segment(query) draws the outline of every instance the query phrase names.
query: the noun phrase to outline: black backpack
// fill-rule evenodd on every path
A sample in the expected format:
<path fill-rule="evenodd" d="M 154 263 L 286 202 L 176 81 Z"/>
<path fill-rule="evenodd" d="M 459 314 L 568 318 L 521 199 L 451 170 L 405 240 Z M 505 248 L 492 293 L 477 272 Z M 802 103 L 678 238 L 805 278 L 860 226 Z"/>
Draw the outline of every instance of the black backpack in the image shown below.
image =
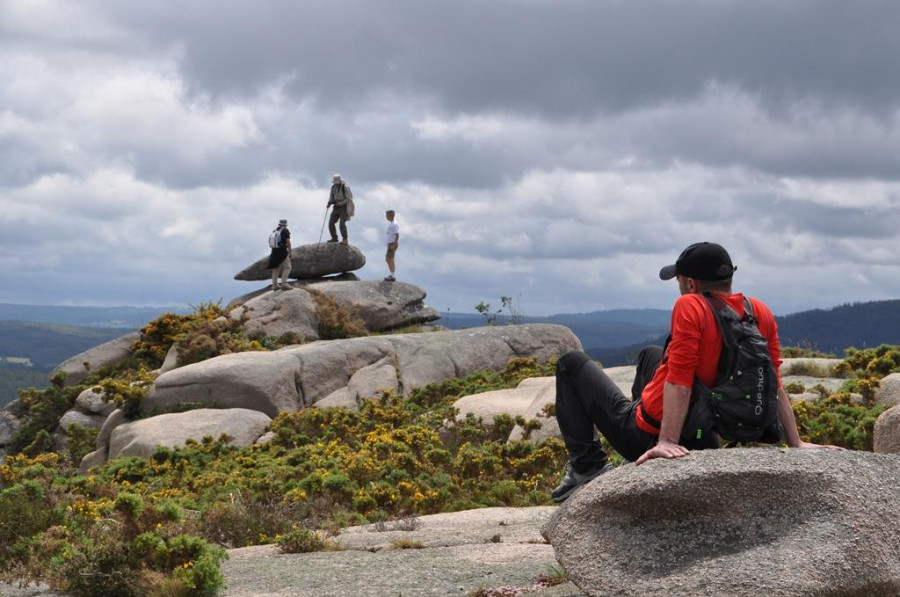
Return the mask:
<path fill-rule="evenodd" d="M 745 313 L 742 318 L 726 301 L 707 292 L 703 295 L 713 312 L 723 340 L 723 347 L 720 357 L 715 385 L 710 389 L 696 377 L 692 391 L 692 404 L 682 431 L 682 440 L 694 444 L 708 444 L 713 433 L 730 442 L 743 443 L 751 442 L 776 443 L 782 441 L 782 428 L 777 415 L 778 401 L 777 375 L 768 348 L 768 342 L 758 330 L 758 319 L 754 316 L 751 302 L 745 297 Z"/>

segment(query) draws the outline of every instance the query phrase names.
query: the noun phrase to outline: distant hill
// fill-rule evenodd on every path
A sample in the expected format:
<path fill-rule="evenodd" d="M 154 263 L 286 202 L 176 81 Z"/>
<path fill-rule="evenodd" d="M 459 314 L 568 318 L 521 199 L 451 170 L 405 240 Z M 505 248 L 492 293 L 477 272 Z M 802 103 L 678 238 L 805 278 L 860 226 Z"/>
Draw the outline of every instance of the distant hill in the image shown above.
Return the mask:
<path fill-rule="evenodd" d="M 137 329 L 166 312 L 184 314 L 192 311 L 190 307 L 178 308 L 158 308 L 122 306 L 118 307 L 85 307 L 7 304 L 0 303 L 0 320 L 52 323 L 88 327 Z"/>
<path fill-rule="evenodd" d="M 20 358 L 29 359 L 33 366 L 40 368 L 45 367 L 53 367 L 72 356 L 107 341 L 120 336 L 132 330 L 125 328 L 91 328 L 49 323 L 14 321 L 0 321 L 0 358 Z"/>
<path fill-rule="evenodd" d="M 782 344 L 786 346 L 802 346 L 842 356 L 847 347 L 865 348 L 877 346 L 881 344 L 900 344 L 900 300 L 883 301 L 847 304 L 825 310 L 820 309 L 802 312 L 776 318 Z"/>
<path fill-rule="evenodd" d="M 665 332 L 669 325 L 669 311 L 653 309 L 629 309 L 570 314 L 559 314 L 542 317 L 523 317 L 523 323 L 552 323 L 566 326 L 573 330 L 584 346 L 598 349 L 619 347 L 644 342 Z M 437 323 L 451 329 L 460 329 L 485 325 L 485 317 L 479 314 L 445 313 Z M 509 323 L 509 316 L 500 316 L 497 321 L 498 325 Z"/>

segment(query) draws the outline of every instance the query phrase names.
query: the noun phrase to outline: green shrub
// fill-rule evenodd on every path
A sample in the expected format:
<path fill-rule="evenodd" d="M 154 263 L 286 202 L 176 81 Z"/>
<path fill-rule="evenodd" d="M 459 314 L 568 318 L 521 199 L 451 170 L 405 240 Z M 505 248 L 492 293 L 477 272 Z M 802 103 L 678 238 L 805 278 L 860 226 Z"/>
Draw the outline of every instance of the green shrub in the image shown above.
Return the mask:
<path fill-rule="evenodd" d="M 274 536 L 288 531 L 293 523 L 303 519 L 307 513 L 303 504 L 285 502 L 281 500 L 249 497 L 238 491 L 229 501 L 214 503 L 203 511 L 199 525 L 200 532 L 207 538 L 224 547 L 232 548 L 269 543 L 273 540 Z"/>
<path fill-rule="evenodd" d="M 793 408 L 800 435 L 804 440 L 817 443 L 838 445 L 849 449 L 871 451 L 873 447 L 873 431 L 876 418 L 889 407 L 887 405 L 867 406 L 854 403 L 849 394 L 839 393 L 813 402 L 805 401 L 794 403 Z"/>
<path fill-rule="evenodd" d="M 295 528 L 287 532 L 276 537 L 276 543 L 279 549 L 283 553 L 307 553 L 321 551 L 326 548 L 326 542 L 318 533 L 302 528 Z"/>
<path fill-rule="evenodd" d="M 783 389 L 790 394 L 800 394 L 805 393 L 806 389 L 804 385 L 798 382 L 791 382 L 783 385 Z"/>
<path fill-rule="evenodd" d="M 59 521 L 61 517 L 59 512 L 54 508 L 41 484 L 34 480 L 22 480 L 21 482 L 0 491 L 0 571 L 8 569 L 15 562 L 21 562 L 27 554 L 26 542 Z"/>
<path fill-rule="evenodd" d="M 65 387 L 66 374 L 59 371 L 50 378 L 50 385 L 42 390 L 31 388 L 19 391 L 19 398 L 25 411 L 24 416 L 25 422 L 13 437 L 8 448 L 9 453 L 19 453 L 27 448 L 30 454 L 34 455 L 40 452 L 49 451 L 52 442 L 48 442 L 49 436 L 57 427 L 60 419 L 73 405 L 78 395 L 84 388 L 83 386 Z M 38 436 L 44 431 L 44 436 Z"/>
<path fill-rule="evenodd" d="M 66 430 L 68 442 L 67 447 L 67 457 L 70 464 L 75 467 L 78 467 L 83 457 L 94 450 L 96 445 L 96 440 L 100 431 L 94 428 L 80 425 L 76 423 L 71 423 Z"/>

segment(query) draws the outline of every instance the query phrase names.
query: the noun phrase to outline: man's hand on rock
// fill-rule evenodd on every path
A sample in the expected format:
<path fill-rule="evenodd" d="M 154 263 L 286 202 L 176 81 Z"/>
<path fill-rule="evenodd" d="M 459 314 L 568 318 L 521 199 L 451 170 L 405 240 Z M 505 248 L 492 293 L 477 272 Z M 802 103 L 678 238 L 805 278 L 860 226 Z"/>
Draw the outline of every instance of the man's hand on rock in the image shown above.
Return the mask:
<path fill-rule="evenodd" d="M 845 450 L 845 448 L 839 446 L 831 445 L 818 444 L 809 442 L 805 442 L 801 441 L 799 445 L 794 447 L 802 449 L 820 449 L 841 450 Z"/>
<path fill-rule="evenodd" d="M 655 445 L 639 457 L 635 464 L 639 465 L 648 460 L 656 458 L 664 458 L 671 459 L 684 457 L 689 453 L 688 449 L 676 443 L 668 441 L 660 441 Z"/>

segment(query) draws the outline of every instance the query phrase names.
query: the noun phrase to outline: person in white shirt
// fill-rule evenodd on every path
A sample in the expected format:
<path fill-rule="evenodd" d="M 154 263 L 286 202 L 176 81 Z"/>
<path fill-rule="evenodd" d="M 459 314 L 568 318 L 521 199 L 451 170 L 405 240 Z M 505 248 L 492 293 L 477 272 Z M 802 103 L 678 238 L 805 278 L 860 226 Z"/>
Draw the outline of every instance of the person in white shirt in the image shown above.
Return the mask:
<path fill-rule="evenodd" d="M 395 210 L 386 210 L 386 218 L 389 223 L 386 232 L 386 240 L 387 244 L 386 261 L 389 271 L 389 275 L 385 277 L 385 281 L 396 281 L 395 258 L 395 253 L 398 247 L 399 235 L 400 228 L 398 223 L 395 219 Z"/>

